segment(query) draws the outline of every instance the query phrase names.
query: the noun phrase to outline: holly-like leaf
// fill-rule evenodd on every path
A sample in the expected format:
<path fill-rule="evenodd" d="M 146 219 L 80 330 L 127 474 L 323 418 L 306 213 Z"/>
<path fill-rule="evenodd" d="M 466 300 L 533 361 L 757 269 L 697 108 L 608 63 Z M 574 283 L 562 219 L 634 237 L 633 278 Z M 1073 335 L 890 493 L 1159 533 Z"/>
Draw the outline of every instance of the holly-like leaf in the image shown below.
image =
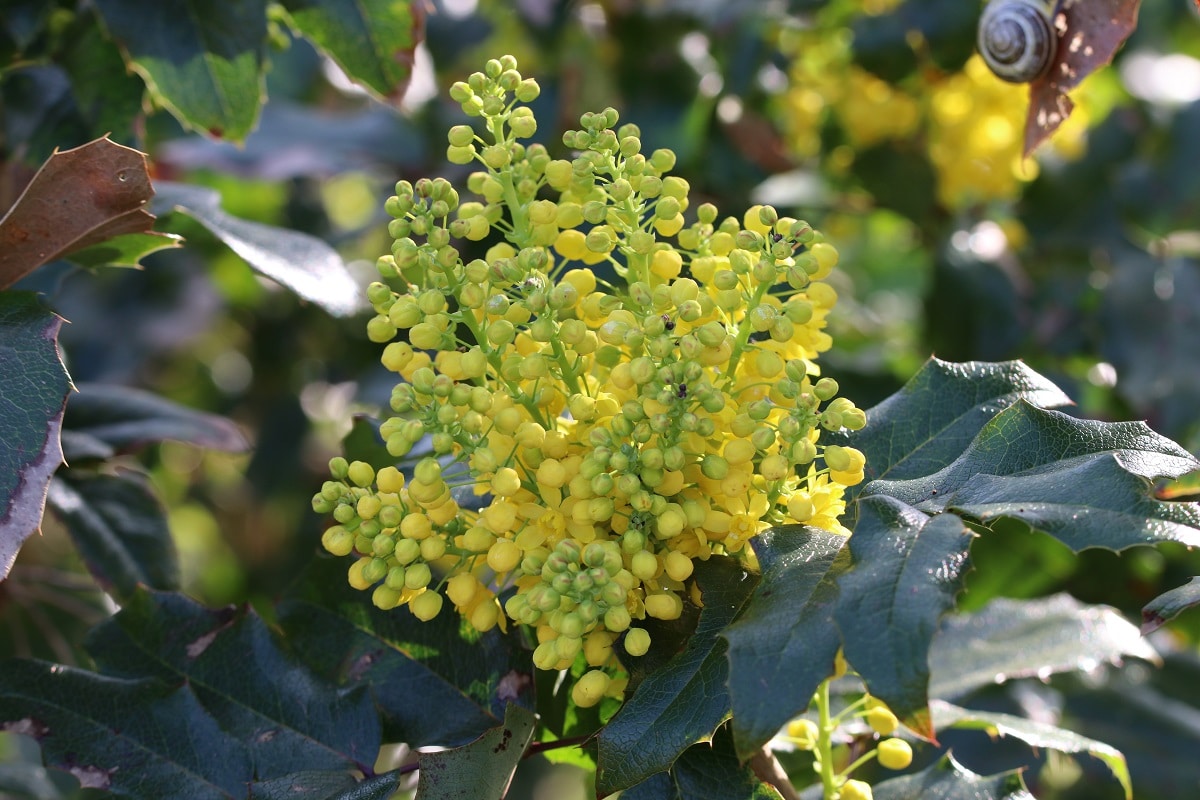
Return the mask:
<path fill-rule="evenodd" d="M 921 772 L 891 779 L 872 786 L 874 800 L 1035 800 L 1025 787 L 1019 773 L 1008 773 L 985 777 L 974 773 L 957 763 L 949 754 Z"/>
<path fill-rule="evenodd" d="M 732 733 L 726 725 L 718 729 L 711 742 L 702 742 L 686 749 L 669 772 L 656 774 L 639 784 L 621 792 L 621 800 L 782 800 L 779 791 L 758 777 L 750 766 L 741 762 L 734 749 Z"/>
<path fill-rule="evenodd" d="M 124 471 L 116 475 L 101 474 L 89 475 L 70 470 L 65 476 L 55 477 L 51 483 L 47 498 L 48 505 L 65 526 L 89 570 L 101 585 L 121 601 L 133 595 L 139 585 L 166 590 L 179 588 L 179 570 L 177 554 L 168 526 L 164 509 L 152 490 L 138 473 Z"/>
<path fill-rule="evenodd" d="M 1136 28 L 1140 0 L 1067 0 L 1056 4 L 1053 25 L 1059 37 L 1055 56 L 1046 74 L 1030 84 L 1030 105 L 1025 128 L 1024 153 L 1027 157 L 1040 144 L 1052 135 L 1071 113 L 1074 106 L 1067 93 L 1100 67 L 1110 63 L 1115 53 Z"/>
<path fill-rule="evenodd" d="M 346 583 L 347 560 L 317 557 L 279 605 L 280 621 L 293 652 L 322 676 L 350 685 L 366 685 L 379 707 L 387 740 L 408 742 L 413 748 L 427 745 L 458 746 L 479 736 L 482 731 L 497 725 L 509 702 L 531 704 L 532 670 L 529 651 L 521 646 L 514 634 L 504 634 L 495 629 L 482 635 L 465 625 L 448 606 L 431 622 L 421 622 L 405 609 L 382 612 Z"/>
<path fill-rule="evenodd" d="M 1132 785 L 1127 764 L 1123 755 L 1111 746 L 1049 724 L 1008 714 L 970 710 L 941 701 L 932 701 L 931 706 L 935 726 L 939 729 L 950 728 L 976 729 L 985 731 L 992 737 L 1012 736 L 1036 748 L 1045 748 L 1067 753 L 1087 753 L 1100 760 L 1112 771 L 1113 775 L 1125 790 L 1127 800 L 1133 800 Z"/>
<path fill-rule="evenodd" d="M 645 678 L 634 693 L 598 736 L 597 791 L 602 796 L 634 785 L 670 767 L 690 745 L 709 740 L 717 727 L 731 713 L 728 689 L 729 663 L 726 657 L 727 643 L 720 635 L 746 604 L 758 579 L 730 558 L 714 557 L 696 565 L 695 576 L 704 600 L 697 627 L 683 651 Z"/>
<path fill-rule="evenodd" d="M 69 260 L 87 268 L 116 267 L 141 268 L 141 258 L 162 250 L 180 247 L 181 237 L 174 234 L 146 233 L 133 233 L 122 235 L 101 243 L 73 252 L 69 255 Z"/>
<path fill-rule="evenodd" d="M 72 773 L 85 788 L 105 790 L 110 796 L 131 798 L 168 797 L 180 800 L 228 800 L 245 797 L 245 788 L 253 776 L 249 757 L 243 745 L 222 731 L 196 698 L 188 684 L 173 687 L 152 679 L 127 680 L 33 660 L 13 659 L 0 663 L 0 729 L 27 734 L 40 741 L 46 765 Z"/>
<path fill-rule="evenodd" d="M 212 232 L 259 273 L 287 287 L 300 296 L 339 316 L 352 314 L 363 305 L 364 300 L 356 282 L 335 250 L 321 240 L 306 234 L 233 217 L 221 209 L 219 193 L 209 188 L 164 181 L 158 183 L 155 207 L 164 212 L 174 210 L 188 215 Z"/>
<path fill-rule="evenodd" d="M 968 566 L 968 551 L 973 535 L 956 515 L 939 515 L 931 517 L 890 497 L 861 498 L 858 524 L 848 544 L 855 563 L 853 569 L 838 580 L 839 597 L 834 615 L 842 636 L 845 657 L 865 681 L 870 692 L 881 699 L 917 733 L 932 739 L 934 732 L 928 713 L 929 648 L 942 616 L 952 609 Z"/>
<path fill-rule="evenodd" d="M 0 293 L 0 462 L 0 581 L 6 577 L 24 540 L 40 527 L 49 479 L 63 460 L 59 437 L 64 405 L 72 385 L 57 350 L 57 334 L 62 320 L 43 306 L 34 294 L 22 292 Z"/>
<path fill-rule="evenodd" d="M 896 498 L 929 513 L 950 510 L 989 524 L 1003 518 L 1017 519 L 1033 529 L 1050 534 L 1075 551 L 1097 546 L 1117 550 L 1140 544 L 1175 540 L 1193 547 L 1200 543 L 1200 504 L 1168 503 L 1152 499 L 1150 480 L 1159 477 L 1177 477 L 1200 466 L 1190 453 L 1141 423 L 1106 423 L 1075 418 L 1021 401 L 996 415 L 952 465 L 925 477 L 908 480 L 878 480 L 863 488 L 862 497 L 881 495 Z"/>
<path fill-rule="evenodd" d="M 66 151 L 54 153 L 42 166 L 0 222 L 0 289 L 7 287 L 37 267 L 70 252 L 88 247 L 124 234 L 150 232 L 154 218 L 145 207 L 153 193 L 143 153 L 118 144 L 105 137 Z"/>
<path fill-rule="evenodd" d="M 1100 664 L 1119 661 L 1129 655 L 1155 662 L 1159 657 L 1133 625 L 1110 607 L 1085 605 L 1065 593 L 1047 598 L 1027 601 L 998 598 L 977 612 L 947 617 L 935 638 L 929 656 L 932 671 L 930 697 L 952 701 L 980 688 L 1016 678 L 1033 677 L 1046 678 L 1055 673 L 1093 670 Z"/>
<path fill-rule="evenodd" d="M 94 630 L 86 646 L 104 673 L 130 678 L 155 677 L 174 684 L 184 680 L 225 731 L 247 744 L 257 778 L 266 779 L 284 776 L 305 769 L 370 771 L 381 743 L 377 717 L 369 696 L 362 689 L 342 691 L 318 678 L 283 652 L 260 617 L 249 609 L 208 610 L 180 594 L 139 591 L 133 594 L 115 617 Z"/>
<path fill-rule="evenodd" d="M 152 97 L 184 126 L 213 137 L 242 141 L 253 127 L 265 95 L 264 78 L 266 58 L 267 14 L 266 0 L 247 0 L 215 4 L 192 0 L 165 0 L 149 4 L 134 0 L 97 0 L 96 4 L 108 32 L 121 49 L 129 67 L 144 79 Z"/>
<path fill-rule="evenodd" d="M 1200 604 L 1200 577 L 1194 577 L 1186 584 L 1165 592 L 1148 603 L 1142 610 L 1141 634 L 1145 635 L 1155 630 L 1184 611 Z"/>
<path fill-rule="evenodd" d="M 802 526 L 788 526 L 766 530 L 751 541 L 763 574 L 743 614 L 721 634 L 728 641 L 729 687 L 732 711 L 732 734 L 740 757 L 748 758 L 767 741 L 790 719 L 804 711 L 821 681 L 833 673 L 835 656 L 842 642 L 832 617 L 837 599 L 836 579 L 851 566 L 845 537 Z"/>
<path fill-rule="evenodd" d="M 77 385 L 78 393 L 70 398 L 64 421 L 64 428 L 78 434 L 84 434 L 101 441 L 117 451 L 128 451 L 150 443 L 168 440 L 191 443 L 205 448 L 231 452 L 242 452 L 248 448 L 248 443 L 238 427 L 226 418 L 188 408 L 149 392 L 111 384 L 82 383 Z"/>
<path fill-rule="evenodd" d="M 534 713 L 517 705 L 509 705 L 504 715 L 504 724 L 487 731 L 477 740 L 461 747 L 420 755 L 416 800 L 503 800 L 517 766 L 532 738 L 536 722 Z"/>
<path fill-rule="evenodd" d="M 999 411 L 1023 399 L 1043 408 L 1071 405 L 1069 398 L 1051 382 L 1019 361 L 996 363 L 975 362 L 952 363 L 933 358 L 899 391 L 867 412 L 868 424 L 862 431 L 829 436 L 830 443 L 851 444 L 863 452 L 867 459 L 865 471 L 868 480 L 883 478 L 898 480 L 928 475 L 948 465 L 958 458 L 979 432 Z"/>
<path fill-rule="evenodd" d="M 293 28 L 311 41 L 342 68 L 350 78 L 363 85 L 379 97 L 398 100 L 404 93 L 411 78 L 415 49 L 422 37 L 423 17 L 421 4 L 417 2 L 396 2 L 392 0 L 283 0 Z"/>

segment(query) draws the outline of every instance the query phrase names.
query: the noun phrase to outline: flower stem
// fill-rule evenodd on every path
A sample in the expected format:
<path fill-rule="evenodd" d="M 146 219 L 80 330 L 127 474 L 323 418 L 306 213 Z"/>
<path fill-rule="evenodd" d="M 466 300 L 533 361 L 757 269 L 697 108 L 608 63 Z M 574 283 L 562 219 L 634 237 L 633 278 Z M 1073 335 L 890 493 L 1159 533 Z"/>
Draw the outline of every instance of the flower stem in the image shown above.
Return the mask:
<path fill-rule="evenodd" d="M 838 788 L 833 763 L 831 735 L 836 728 L 836 723 L 831 722 L 829 702 L 829 685 L 830 681 L 827 679 L 820 684 L 816 696 L 816 702 L 818 713 L 818 739 L 816 745 L 816 753 L 819 759 L 820 775 L 824 791 L 824 800 L 835 800 Z"/>

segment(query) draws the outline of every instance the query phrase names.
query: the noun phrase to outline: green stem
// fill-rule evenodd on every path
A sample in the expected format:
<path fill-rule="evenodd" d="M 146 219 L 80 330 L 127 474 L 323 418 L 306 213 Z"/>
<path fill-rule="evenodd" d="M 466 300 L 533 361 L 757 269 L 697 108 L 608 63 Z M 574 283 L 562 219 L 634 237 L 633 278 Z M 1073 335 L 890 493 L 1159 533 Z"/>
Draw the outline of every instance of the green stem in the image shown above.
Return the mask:
<path fill-rule="evenodd" d="M 816 697 L 816 702 L 818 713 L 818 739 L 816 745 L 816 753 L 819 759 L 820 775 L 824 792 L 824 800 L 833 800 L 837 796 L 838 786 L 833 764 L 832 745 L 832 739 L 831 735 L 836 728 L 836 723 L 831 722 L 830 711 L 829 688 L 830 681 L 826 679 L 819 686 Z"/>
<path fill-rule="evenodd" d="M 756 289 L 753 297 L 747 306 L 745 314 L 739 328 L 738 335 L 725 371 L 726 380 L 732 381 L 736 373 L 736 368 L 749 340 L 752 329 L 750 318 L 751 311 L 758 307 L 766 293 L 771 287 L 766 283 L 760 283 Z"/>

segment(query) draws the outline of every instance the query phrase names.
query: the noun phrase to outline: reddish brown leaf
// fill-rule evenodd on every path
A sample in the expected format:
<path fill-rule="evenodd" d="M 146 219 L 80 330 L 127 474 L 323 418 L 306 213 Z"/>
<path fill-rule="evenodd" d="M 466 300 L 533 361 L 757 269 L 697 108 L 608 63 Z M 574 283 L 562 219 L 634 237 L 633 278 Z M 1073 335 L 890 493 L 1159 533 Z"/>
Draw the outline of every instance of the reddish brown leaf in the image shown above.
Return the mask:
<path fill-rule="evenodd" d="M 106 137 L 67 151 L 54 153 L 44 164 L 0 222 L 0 289 L 7 287 L 37 267 L 65 254 L 128 233 L 149 232 L 155 217 L 143 208 L 153 194 L 144 153 L 115 143 Z"/>
<path fill-rule="evenodd" d="M 1055 15 L 1054 25 L 1058 33 L 1057 53 L 1046 75 L 1031 83 L 1030 104 L 1026 125 L 1024 150 L 1026 157 L 1056 130 L 1072 111 L 1073 104 L 1066 94 L 1098 68 L 1110 63 L 1115 53 L 1136 27 L 1140 0 L 1062 0 Z"/>

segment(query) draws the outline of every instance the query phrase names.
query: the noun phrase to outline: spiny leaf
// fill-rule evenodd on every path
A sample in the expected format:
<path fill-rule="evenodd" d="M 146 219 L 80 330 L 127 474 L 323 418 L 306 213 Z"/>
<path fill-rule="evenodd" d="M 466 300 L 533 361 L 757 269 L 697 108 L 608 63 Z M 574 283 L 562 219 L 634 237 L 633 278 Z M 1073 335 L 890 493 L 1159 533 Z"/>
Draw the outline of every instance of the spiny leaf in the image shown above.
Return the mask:
<path fill-rule="evenodd" d="M 252 777 L 251 762 L 244 747 L 220 729 L 186 684 L 174 688 L 153 679 L 128 680 L 103 676 L 82 670 L 30 660 L 16 659 L 0 662 L 0 729 L 29 734 L 40 742 L 47 765 L 72 773 L 84 787 L 105 790 L 112 796 L 131 798 L 168 797 L 180 800 L 228 800 L 245 797 L 245 787 Z"/>
<path fill-rule="evenodd" d="M 711 742 L 702 742 L 686 749 L 669 772 L 657 773 L 641 783 L 622 792 L 621 800 L 782 800 L 779 791 L 759 778 L 749 766 L 741 762 L 734 750 L 733 737 L 726 725 L 718 729 Z"/>
<path fill-rule="evenodd" d="M 1035 800 L 1025 787 L 1020 775 L 1015 772 L 986 777 L 974 773 L 957 763 L 949 754 L 919 773 L 895 778 L 877 784 L 872 787 L 875 800 Z"/>
<path fill-rule="evenodd" d="M 314 768 L 369 771 L 379 749 L 380 733 L 376 714 L 367 694 L 361 690 L 345 692 L 325 683 L 284 654 L 261 619 L 251 609 L 208 610 L 180 594 L 140 591 L 134 594 L 116 616 L 93 631 L 86 645 L 104 672 L 125 677 L 153 676 L 169 682 L 186 681 L 223 729 L 247 744 L 257 777 L 264 780 Z"/>
<path fill-rule="evenodd" d="M 280 621 L 293 651 L 308 665 L 327 678 L 351 685 L 366 685 L 379 707 L 387 740 L 408 742 L 413 747 L 431 745 L 454 746 L 470 741 L 497 724 L 509 701 L 530 704 L 532 683 L 530 656 L 513 635 L 494 629 L 482 635 L 461 623 L 457 615 L 447 607 L 431 622 L 421 622 L 404 609 L 382 612 L 346 583 L 346 564 L 340 559 L 316 558 L 285 596 L 279 607 Z"/>
<path fill-rule="evenodd" d="M 687 747 L 710 738 L 719 724 L 729 715 L 727 643 L 719 636 L 747 602 L 758 577 L 744 571 L 738 563 L 729 558 L 715 557 L 697 564 L 695 574 L 704 600 L 697 627 L 684 650 L 642 681 L 633 695 L 598 735 L 597 790 L 602 796 L 639 783 L 657 772 L 668 769 Z"/>
<path fill-rule="evenodd" d="M 908 479 L 930 474 L 953 462 L 997 412 L 1023 399 L 1041 407 L 1069 406 L 1070 399 L 1052 383 L 1020 362 L 987 363 L 983 362 L 953 363 L 931 358 L 899 391 L 867 412 L 868 424 L 862 431 L 830 435 L 830 443 L 848 443 L 862 451 L 867 459 L 866 478 Z"/>
<path fill-rule="evenodd" d="M 509 705 L 505 713 L 503 724 L 486 732 L 477 740 L 465 746 L 421 755 L 416 800 L 504 800 L 517 765 L 531 741 L 536 723 L 536 717 L 531 711 L 515 705 Z"/>
<path fill-rule="evenodd" d="M 931 517 L 890 497 L 868 497 L 860 499 L 859 522 L 848 544 L 855 561 L 853 569 L 838 580 L 839 597 L 834 615 L 842 636 L 845 657 L 865 681 L 870 692 L 884 701 L 918 734 L 932 739 L 934 731 L 928 714 L 929 648 L 942 616 L 952 609 L 966 573 L 968 548 L 973 537 L 959 518 L 949 514 Z"/>
<path fill-rule="evenodd" d="M 1092 670 L 1098 665 L 1131 656 L 1156 661 L 1158 657 L 1133 625 L 1110 607 L 1085 605 L 1065 593 L 1032 601 L 996 599 L 977 612 L 947 617 L 933 643 L 929 656 L 931 667 L 930 696 L 951 701 L 980 688 L 1016 678 L 1037 676 L 1044 679 L 1055 673 Z"/>
<path fill-rule="evenodd" d="M 115 267 L 140 268 L 142 259 L 151 254 L 162 250 L 180 247 L 181 237 L 174 234 L 152 233 L 131 233 L 121 235 L 103 242 L 70 253 L 68 257 L 72 262 L 88 268 Z"/>
<path fill-rule="evenodd" d="M 0 293 L 0 387 L 0 581 L 6 577 L 24 540 L 40 527 L 49 480 L 62 461 L 62 452 L 59 438 L 64 404 L 72 385 L 57 351 L 57 335 L 62 319 L 42 306 L 35 294 L 22 292 Z"/>
<path fill-rule="evenodd" d="M 152 490 L 138 473 L 124 471 L 115 475 L 78 473 L 75 469 L 52 479 L 47 498 L 48 505 L 65 525 L 86 565 L 98 582 L 120 600 L 130 597 L 140 585 L 167 590 L 179 588 L 179 568 L 176 550 L 168 526 L 164 509 Z"/>
<path fill-rule="evenodd" d="M 9 286 L 34 269 L 65 254 L 91 246 L 124 234 L 149 232 L 155 218 L 144 208 L 153 193 L 143 153 L 102 138 L 69 150 L 54 153 L 42 166 L 0 222 L 0 289 Z"/>
<path fill-rule="evenodd" d="M 388 800 L 397 793 L 401 776 L 397 771 L 382 774 L 356 782 L 354 778 L 345 772 L 321 771 L 303 771 L 283 777 L 250 785 L 250 800 Z"/>
<path fill-rule="evenodd" d="M 336 251 L 320 239 L 300 232 L 283 229 L 233 217 L 220 209 L 220 193 L 208 188 L 163 181 L 157 184 L 156 208 L 179 211 L 195 219 L 219 238 L 254 269 L 335 315 L 348 315 L 358 310 L 364 302 L 357 284 Z"/>
<path fill-rule="evenodd" d="M 418 2 L 397 2 L 393 0 L 283 0 L 283 6 L 288 10 L 292 26 L 334 60 L 352 79 L 368 88 L 378 97 L 399 99 L 403 95 L 411 77 L 416 46 L 421 38 L 423 23 L 422 5 Z"/>
<path fill-rule="evenodd" d="M 988 524 L 1000 518 L 1015 518 L 1060 540 L 1076 551 L 1089 547 L 1116 549 L 1167 540 L 1200 545 L 1200 504 L 1166 503 L 1150 498 L 1150 478 L 1176 477 L 1200 465 L 1189 452 L 1140 423 L 1108 423 L 1077 419 L 1058 412 L 1039 409 L 1022 400 L 996 415 L 953 463 L 928 476 L 907 480 L 878 480 L 863 488 L 862 496 L 890 496 L 930 513 L 949 511 L 961 513 Z"/>
<path fill-rule="evenodd" d="M 129 67 L 143 77 L 153 98 L 184 126 L 214 137 L 242 141 L 253 127 L 265 96 L 264 83 L 267 32 L 267 0 L 248 0 L 216 4 L 191 0 L 163 0 L 149 4 L 134 0 L 97 0 L 96 4 L 107 30 L 121 49 Z"/>
<path fill-rule="evenodd" d="M 226 418 L 188 408 L 149 392 L 110 384 L 82 383 L 77 385 L 78 394 L 72 397 L 66 411 L 64 426 L 75 433 L 86 434 L 119 451 L 128 451 L 149 443 L 167 440 L 186 442 L 206 448 L 232 452 L 243 452 L 249 446 L 238 427 Z"/>
<path fill-rule="evenodd" d="M 1108 745 L 1055 726 L 1033 720 L 1002 713 L 970 710 L 941 701 L 932 701 L 931 706 L 935 726 L 939 729 L 952 727 L 983 730 L 993 737 L 1012 736 L 1036 748 L 1045 748 L 1067 753 L 1087 753 L 1102 761 L 1112 772 L 1125 791 L 1127 800 L 1133 800 L 1132 786 L 1127 764 L 1124 757 L 1120 752 Z"/>
<path fill-rule="evenodd" d="M 1163 593 L 1147 604 L 1142 611 L 1141 633 L 1145 635 L 1155 630 L 1184 611 L 1200 604 L 1200 577 L 1193 577 L 1189 583 Z"/>
<path fill-rule="evenodd" d="M 721 634 L 728 641 L 729 677 L 733 737 L 740 757 L 748 758 L 791 718 L 805 711 L 819 683 L 833 673 L 835 657 L 841 641 L 832 617 L 837 598 L 836 578 L 851 566 L 846 537 L 803 526 L 787 526 L 766 530 L 751 541 L 763 574 L 743 614 Z"/>

